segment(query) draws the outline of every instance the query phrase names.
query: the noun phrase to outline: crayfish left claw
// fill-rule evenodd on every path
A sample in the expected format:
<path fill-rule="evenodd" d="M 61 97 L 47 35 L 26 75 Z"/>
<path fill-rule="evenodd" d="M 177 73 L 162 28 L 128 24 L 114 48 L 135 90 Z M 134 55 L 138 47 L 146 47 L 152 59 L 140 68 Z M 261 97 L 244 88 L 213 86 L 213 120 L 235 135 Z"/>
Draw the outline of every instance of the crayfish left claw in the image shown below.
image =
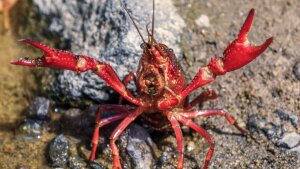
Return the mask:
<path fill-rule="evenodd" d="M 36 42 L 32 41 L 33 40 L 24 39 L 19 42 L 23 42 L 31 45 L 43 51 L 44 55 L 35 59 L 31 60 L 27 58 L 23 59 L 22 58 L 18 60 L 9 62 L 12 64 L 24 66 L 29 66 L 48 67 L 58 69 L 63 69 L 81 72 L 89 70 L 95 68 L 98 63 L 95 59 L 87 56 L 79 55 L 75 55 L 71 52 L 58 50 Z"/>
<path fill-rule="evenodd" d="M 38 59 L 31 60 L 27 58 L 21 58 L 17 60 L 15 60 L 10 62 L 10 64 L 25 66 L 27 66 L 34 67 L 38 65 L 36 60 Z"/>
<path fill-rule="evenodd" d="M 265 41 L 262 45 L 258 46 L 251 46 L 247 38 L 247 34 L 250 30 L 252 23 L 254 15 L 254 9 L 251 9 L 247 17 L 245 22 L 242 27 L 238 36 L 223 52 L 224 58 L 222 59 L 224 72 L 227 72 L 235 70 L 240 68 L 247 64 L 253 60 L 257 57 L 272 43 L 273 39 L 273 37 L 270 38 Z"/>
<path fill-rule="evenodd" d="M 15 65 L 28 66 L 34 67 L 35 66 L 45 66 L 45 61 L 43 61 L 42 57 L 36 58 L 37 59 L 32 59 L 32 60 L 26 57 L 26 58 L 22 59 L 24 58 L 17 59 L 19 60 L 11 61 L 10 63 Z M 19 41 L 19 42 L 23 42 L 29 44 L 42 50 L 49 55 L 51 51 L 51 48 L 50 48 L 46 46 L 30 40 L 28 39 L 22 39 L 20 40 Z"/>

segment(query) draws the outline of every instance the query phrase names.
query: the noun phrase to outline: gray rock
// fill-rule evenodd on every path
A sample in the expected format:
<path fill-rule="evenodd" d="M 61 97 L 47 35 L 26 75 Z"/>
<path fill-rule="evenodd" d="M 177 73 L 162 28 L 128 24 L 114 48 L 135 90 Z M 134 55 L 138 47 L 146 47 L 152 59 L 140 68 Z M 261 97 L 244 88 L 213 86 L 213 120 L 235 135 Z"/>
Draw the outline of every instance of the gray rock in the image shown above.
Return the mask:
<path fill-rule="evenodd" d="M 296 152 L 299 160 L 300 158 L 300 145 L 295 147 L 291 149 L 290 148 L 290 152 Z"/>
<path fill-rule="evenodd" d="M 277 135 L 277 133 L 278 129 L 274 127 L 270 128 L 263 128 L 262 130 L 269 140 L 270 139 L 274 139 Z"/>
<path fill-rule="evenodd" d="M 293 67 L 293 72 L 296 78 L 296 79 L 300 80 L 300 61 L 298 61 L 298 63 L 297 61 Z"/>
<path fill-rule="evenodd" d="M 45 130 L 44 122 L 40 120 L 30 119 L 25 119 L 18 127 L 17 132 L 19 137 L 20 136 L 22 139 L 30 141 L 40 139 L 42 135 Z"/>
<path fill-rule="evenodd" d="M 68 161 L 68 165 L 70 168 L 71 169 L 84 169 L 86 168 L 86 164 L 83 160 L 83 159 L 80 158 L 76 156 L 77 157 L 69 157 Z"/>
<path fill-rule="evenodd" d="M 103 167 L 103 166 L 99 164 L 94 161 L 93 161 L 91 162 L 90 163 L 90 169 L 106 169 L 106 167 Z"/>
<path fill-rule="evenodd" d="M 61 35 L 61 40 L 67 42 L 73 52 L 77 54 L 85 54 L 106 62 L 114 68 L 121 79 L 132 70 L 136 71 L 141 52 L 140 45 L 142 41 L 125 11 L 121 6 L 119 0 L 85 0 L 81 1 L 47 0 L 32 0 L 39 8 L 42 14 L 49 16 L 51 21 L 50 31 L 55 32 Z M 103 89 L 107 89 L 106 86 L 100 78 L 90 72 L 84 73 L 78 76 L 74 72 L 66 71 L 62 71 L 55 76 L 55 83 L 52 90 L 58 98 L 63 96 L 68 99 L 77 100 L 88 97 L 90 99 L 100 101 L 109 99 L 109 94 Z M 176 10 L 171 0 L 156 1 L 155 20 L 155 36 L 158 41 L 164 43 L 175 50 L 176 55 L 181 57 L 181 51 L 178 44 L 180 41 L 180 35 L 185 25 L 184 21 L 176 12 Z M 152 2 L 145 0 L 132 0 L 124 2 L 125 6 L 128 8 L 138 24 L 143 35 L 146 39 L 146 32 L 145 27 L 147 23 L 151 22 L 152 8 Z"/>
<path fill-rule="evenodd" d="M 298 116 L 294 115 L 290 115 L 289 119 L 290 119 L 292 125 L 296 128 L 298 128 Z"/>
<path fill-rule="evenodd" d="M 43 97 L 36 97 L 31 104 L 27 112 L 26 111 L 27 116 L 34 118 L 43 119 L 45 119 L 49 111 L 50 102 L 51 101 Z"/>
<path fill-rule="evenodd" d="M 294 147 L 299 143 L 300 139 L 300 135 L 294 132 L 286 134 L 285 134 L 282 139 L 281 138 L 278 142 L 278 146 L 283 147 L 292 148 Z"/>
<path fill-rule="evenodd" d="M 129 136 L 127 145 L 126 149 L 133 163 L 135 169 L 149 169 L 153 168 L 154 160 L 152 153 L 151 146 L 148 145 L 154 144 L 146 130 L 140 126 L 136 125 L 131 125 L 129 129 Z"/>
<path fill-rule="evenodd" d="M 276 109 L 273 113 L 277 114 L 280 119 L 283 120 L 288 120 L 289 119 L 289 115 L 284 112 L 284 110 L 280 109 Z"/>
<path fill-rule="evenodd" d="M 282 109 L 276 109 L 273 113 L 278 115 L 279 118 L 284 121 L 289 121 L 293 126 L 293 127 L 297 128 L 298 126 L 298 117 L 294 115 L 290 112 L 287 112 Z"/>
<path fill-rule="evenodd" d="M 258 114 L 254 114 L 249 116 L 247 122 L 247 127 L 248 129 L 251 133 L 256 132 L 260 133 L 264 135 L 270 140 L 276 141 L 282 137 L 285 133 L 290 132 L 295 130 L 293 129 L 297 129 L 298 123 L 298 117 L 289 113 L 288 113 L 281 109 L 276 109 L 273 113 L 272 117 L 270 116 L 269 118 L 263 117 L 262 116 Z"/>
<path fill-rule="evenodd" d="M 50 143 L 49 147 L 49 151 L 48 153 L 52 168 L 53 167 L 64 167 L 67 162 L 68 158 L 69 143 L 68 142 L 67 138 L 63 135 L 62 134 L 58 136 Z"/>

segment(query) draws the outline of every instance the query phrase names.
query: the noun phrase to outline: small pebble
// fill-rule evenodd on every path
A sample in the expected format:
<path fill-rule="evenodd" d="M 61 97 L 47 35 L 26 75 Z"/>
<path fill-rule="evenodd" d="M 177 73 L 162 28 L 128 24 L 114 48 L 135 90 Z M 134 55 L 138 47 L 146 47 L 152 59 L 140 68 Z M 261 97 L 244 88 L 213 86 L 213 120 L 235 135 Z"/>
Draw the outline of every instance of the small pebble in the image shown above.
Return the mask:
<path fill-rule="evenodd" d="M 300 145 L 296 147 L 295 147 L 289 150 L 292 152 L 296 152 L 299 159 L 300 159 Z"/>
<path fill-rule="evenodd" d="M 158 158 L 157 163 L 156 165 L 160 167 L 160 166 L 164 166 L 162 165 L 167 162 L 167 160 L 170 158 L 168 154 L 169 153 L 163 152 L 163 154 Z"/>
<path fill-rule="evenodd" d="M 69 157 L 68 161 L 68 165 L 70 169 L 84 169 L 86 167 L 86 163 L 83 161 L 84 160 L 80 158 L 76 156 L 77 157 Z"/>
<path fill-rule="evenodd" d="M 151 148 L 149 145 L 149 143 L 155 144 L 151 141 L 149 142 L 151 139 L 147 131 L 139 125 L 133 124 L 128 128 L 129 132 L 129 136 L 127 140 L 127 145 L 126 150 L 131 160 L 134 165 L 134 168 L 139 169 L 149 169 L 153 168 L 151 167 L 154 163 L 154 158 L 152 154 Z"/>
<path fill-rule="evenodd" d="M 266 135 L 268 139 L 273 139 L 277 136 L 277 132 L 276 128 L 264 128 L 263 131 L 265 135 Z"/>
<path fill-rule="evenodd" d="M 89 165 L 90 169 L 106 169 L 106 168 L 94 161 L 93 161 L 91 162 L 90 163 L 90 167 Z"/>
<path fill-rule="evenodd" d="M 282 139 L 279 140 L 277 145 L 280 147 L 291 148 L 295 147 L 299 142 L 300 140 L 300 135 L 295 132 L 291 132 L 293 133 L 288 133 L 284 135 Z"/>
<path fill-rule="evenodd" d="M 266 124 L 267 123 L 265 118 L 261 117 L 260 115 L 254 114 L 252 115 L 250 115 L 247 120 L 247 127 L 250 132 L 254 132 L 258 131 L 263 128 Z"/>
<path fill-rule="evenodd" d="M 50 159 L 51 165 L 51 166 L 56 167 L 64 167 L 67 162 L 68 156 L 69 144 L 66 137 L 62 134 L 58 136 L 50 143 L 49 147 L 49 151 L 48 154 Z"/>
<path fill-rule="evenodd" d="M 293 73 L 298 81 L 299 79 L 300 81 L 300 61 L 298 61 L 298 63 L 297 61 L 293 67 Z"/>
<path fill-rule="evenodd" d="M 193 151 L 196 147 L 195 142 L 191 141 L 189 143 L 188 141 L 187 151 L 189 152 Z"/>
<path fill-rule="evenodd" d="M 43 121 L 39 120 L 30 119 L 26 119 L 18 126 L 17 133 L 25 140 L 26 140 L 30 141 L 40 139 L 44 131 Z"/>
<path fill-rule="evenodd" d="M 289 119 L 289 115 L 287 113 L 286 114 L 284 110 L 280 109 L 276 109 L 273 113 L 278 115 L 278 116 L 281 120 L 285 120 L 285 121 Z"/>
<path fill-rule="evenodd" d="M 202 15 L 197 19 L 195 20 L 196 24 L 200 27 L 208 27 L 206 28 L 210 27 L 210 23 L 209 18 L 207 15 Z"/>
<path fill-rule="evenodd" d="M 50 104 L 50 100 L 47 99 L 43 97 L 36 97 L 33 101 L 28 110 L 26 113 L 29 117 L 41 119 L 45 119 L 46 118 L 49 111 Z"/>
<path fill-rule="evenodd" d="M 298 126 L 298 117 L 294 115 L 291 114 L 293 113 L 286 113 L 284 110 L 280 109 L 276 109 L 273 113 L 278 115 L 278 117 L 282 120 L 286 121 L 290 121 L 290 122 L 293 126 L 293 127 L 297 128 Z"/>
<path fill-rule="evenodd" d="M 257 114 L 255 114 L 249 116 L 247 122 L 247 127 L 248 129 L 251 133 L 256 132 L 261 133 L 261 132 L 270 140 L 278 138 L 285 132 L 285 129 L 283 125 L 279 124 L 278 124 L 274 121 L 269 121 L 264 117 L 261 116 Z"/>
<path fill-rule="evenodd" d="M 295 128 L 298 128 L 298 116 L 294 115 L 290 115 L 290 120 L 292 124 Z"/>

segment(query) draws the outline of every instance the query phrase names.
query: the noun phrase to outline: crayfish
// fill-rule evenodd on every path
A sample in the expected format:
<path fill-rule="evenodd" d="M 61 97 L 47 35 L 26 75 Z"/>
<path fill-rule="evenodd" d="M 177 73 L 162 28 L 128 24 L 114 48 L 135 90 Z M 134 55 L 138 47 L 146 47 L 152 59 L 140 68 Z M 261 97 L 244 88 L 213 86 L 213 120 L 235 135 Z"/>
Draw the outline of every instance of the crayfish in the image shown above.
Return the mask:
<path fill-rule="evenodd" d="M 242 134 L 246 134 L 247 130 L 239 126 L 234 118 L 222 110 L 209 109 L 205 110 L 195 110 L 192 108 L 204 99 L 211 99 L 216 97 L 215 93 L 211 91 L 202 93 L 191 102 L 187 102 L 187 96 L 196 89 L 214 81 L 216 77 L 243 67 L 264 52 L 273 41 L 273 37 L 269 38 L 261 46 L 252 46 L 246 37 L 251 27 L 254 15 L 254 9 L 251 9 L 236 39 L 232 41 L 223 53 L 223 57 L 216 57 L 212 58 L 207 66 L 200 68 L 198 72 L 191 82 L 187 84 L 184 73 L 171 48 L 164 44 L 157 42 L 154 35 L 154 0 L 153 2 L 152 31 L 148 29 L 149 23 L 147 26 L 148 39 L 146 42 L 141 34 L 129 12 L 125 9 L 136 28 L 143 42 L 141 46 L 143 51 L 136 74 L 131 72 L 122 80 L 118 77 L 116 73 L 110 65 L 85 55 L 76 55 L 70 52 L 51 48 L 45 45 L 29 40 L 22 40 L 20 41 L 31 45 L 43 51 L 43 56 L 35 59 L 21 59 L 11 62 L 11 64 L 34 67 L 45 67 L 75 71 L 79 73 L 91 70 L 102 79 L 109 86 L 122 96 L 121 97 L 129 102 L 129 104 L 103 104 L 99 106 L 99 110 L 96 116 L 96 123 L 91 144 L 91 152 L 90 159 L 94 161 L 99 138 L 99 129 L 105 125 L 109 124 L 116 121 L 122 120 L 115 129 L 110 137 L 110 146 L 113 156 L 113 169 L 122 169 L 120 160 L 119 151 L 115 143 L 121 134 L 136 118 L 140 116 L 154 128 L 159 129 L 168 128 L 173 129 L 177 140 L 178 160 L 177 168 L 182 169 L 184 162 L 184 146 L 183 135 L 179 124 L 181 124 L 189 127 L 207 140 L 210 146 L 205 159 L 203 168 L 207 169 L 214 152 L 214 139 L 200 126 L 191 120 L 198 117 L 219 116 L 223 116 L 228 122 L 239 130 Z M 134 94 L 125 87 L 133 79 L 137 89 L 137 94 Z M 101 112 L 119 112 L 115 115 L 107 118 L 101 118 Z"/>

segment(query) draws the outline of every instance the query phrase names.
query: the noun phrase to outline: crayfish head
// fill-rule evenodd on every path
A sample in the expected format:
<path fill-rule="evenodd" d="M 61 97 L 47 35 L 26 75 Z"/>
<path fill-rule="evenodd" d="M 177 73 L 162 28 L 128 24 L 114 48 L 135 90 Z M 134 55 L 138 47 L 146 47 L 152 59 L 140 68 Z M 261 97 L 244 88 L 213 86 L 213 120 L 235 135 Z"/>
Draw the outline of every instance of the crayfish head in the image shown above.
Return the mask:
<path fill-rule="evenodd" d="M 147 61 L 155 65 L 159 65 L 163 64 L 167 62 L 170 55 L 174 55 L 173 49 L 169 48 L 168 47 L 168 46 L 164 44 L 158 43 L 154 40 L 153 44 L 149 43 L 143 43 L 142 42 L 141 47 L 143 50 L 144 55 L 147 55 Z"/>
<path fill-rule="evenodd" d="M 140 92 L 150 95 L 157 95 L 161 93 L 163 91 L 165 82 L 164 83 L 164 79 L 161 73 L 158 68 L 151 64 L 150 64 L 145 67 L 144 67 L 143 71 L 139 74 L 138 81 Z"/>

